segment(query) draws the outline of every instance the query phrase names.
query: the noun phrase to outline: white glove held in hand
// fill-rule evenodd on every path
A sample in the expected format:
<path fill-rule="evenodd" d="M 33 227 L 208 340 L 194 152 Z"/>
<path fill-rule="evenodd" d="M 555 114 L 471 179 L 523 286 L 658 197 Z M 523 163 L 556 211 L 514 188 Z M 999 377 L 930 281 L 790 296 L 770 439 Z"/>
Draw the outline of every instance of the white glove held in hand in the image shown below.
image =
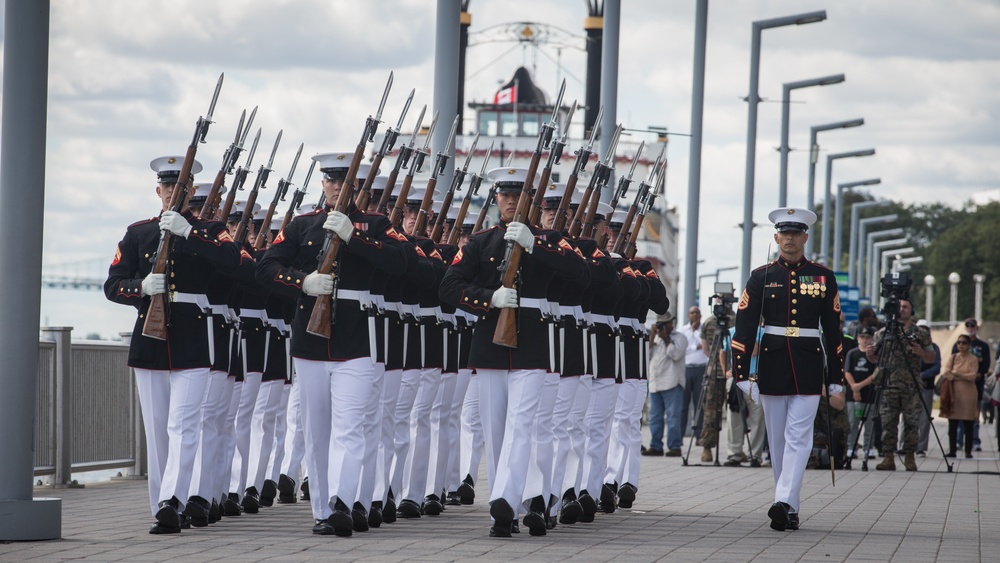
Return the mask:
<path fill-rule="evenodd" d="M 529 254 L 533 251 L 535 236 L 525 224 L 517 222 L 512 222 L 508 224 L 504 238 L 506 240 L 513 240 L 523 248 Z"/>
<path fill-rule="evenodd" d="M 345 214 L 337 211 L 333 211 L 328 216 L 323 226 L 323 228 L 334 233 L 345 243 L 349 241 L 353 233 L 353 224 Z"/>
<path fill-rule="evenodd" d="M 159 225 L 160 231 L 169 231 L 173 234 L 182 237 L 186 239 L 192 230 L 192 226 L 181 214 L 174 211 L 166 211 L 162 213 Z"/>
<path fill-rule="evenodd" d="M 752 385 L 752 393 L 751 390 L 751 381 L 738 381 L 737 385 L 744 393 L 750 397 L 752 403 L 759 404 L 760 397 L 759 388 L 756 384 Z"/>
<path fill-rule="evenodd" d="M 149 273 L 143 280 L 141 284 L 141 295 L 146 296 L 150 296 L 165 293 L 166 289 L 166 274 Z"/>
<path fill-rule="evenodd" d="M 518 305 L 518 299 L 516 290 L 512 288 L 500 287 L 494 293 L 491 298 L 491 305 L 496 308 L 516 308 Z"/>
<path fill-rule="evenodd" d="M 333 289 L 333 277 L 329 274 L 321 274 L 315 271 L 306 276 L 303 281 L 303 292 L 310 296 L 328 295 L 332 293 Z"/>
<path fill-rule="evenodd" d="M 830 384 L 828 387 L 828 396 L 832 396 L 844 392 L 844 386 L 835 384 Z"/>

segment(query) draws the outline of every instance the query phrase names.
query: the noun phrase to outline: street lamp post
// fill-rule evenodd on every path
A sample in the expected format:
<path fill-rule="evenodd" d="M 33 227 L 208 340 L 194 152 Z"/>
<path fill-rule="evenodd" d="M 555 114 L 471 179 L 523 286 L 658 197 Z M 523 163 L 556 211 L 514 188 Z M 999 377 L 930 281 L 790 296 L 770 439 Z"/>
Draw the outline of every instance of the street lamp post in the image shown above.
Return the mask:
<path fill-rule="evenodd" d="M 845 74 L 839 74 L 819 78 L 787 83 L 783 84 L 782 113 L 780 159 L 779 207 L 787 207 L 787 182 L 789 143 L 790 95 L 792 90 L 816 86 L 823 86 L 845 82 Z"/>
<path fill-rule="evenodd" d="M 761 35 L 763 30 L 784 26 L 808 24 L 826 20 L 826 10 L 819 11 L 753 22 L 752 29 L 750 75 L 748 98 L 748 121 L 745 175 L 744 213 L 743 224 L 743 244 L 741 260 L 741 279 L 749 279 L 753 227 L 753 207 L 757 116 L 758 104 L 760 100 L 758 92 Z"/>
<path fill-rule="evenodd" d="M 819 147 L 817 143 L 817 136 L 819 132 L 824 131 L 845 128 L 855 127 L 864 125 L 864 118 L 855 119 L 810 127 L 810 144 L 807 202 L 807 208 L 811 211 L 815 211 L 815 177 L 816 165 L 819 155 Z M 811 260 L 815 260 L 815 256 L 813 250 L 813 238 L 810 237 L 806 242 L 804 251 L 806 256 Z"/>
<path fill-rule="evenodd" d="M 875 149 L 868 149 L 827 155 L 826 178 L 824 198 L 824 207 L 822 217 L 822 229 L 820 261 L 825 263 L 830 264 L 830 249 L 829 245 L 830 229 L 830 224 L 832 221 L 832 213 L 830 212 L 832 192 L 832 165 L 834 160 L 857 157 L 870 156 L 875 155 Z"/>
<path fill-rule="evenodd" d="M 698 293 L 697 297 L 700 299 L 700 288 L 702 280 L 706 278 L 714 277 L 717 274 L 708 273 L 706 274 L 702 274 L 698 276 L 698 286 L 697 284 Z M 698 299 L 696 298 L 692 306 L 699 306 Z"/>
<path fill-rule="evenodd" d="M 731 267 L 726 267 L 717 269 L 715 275 L 715 281 L 718 282 L 720 273 L 726 271 L 737 270 L 739 266 L 729 266 Z"/>
<path fill-rule="evenodd" d="M 932 321 L 933 291 L 936 280 L 933 275 L 927 274 L 924 278 L 925 302 L 925 313 L 924 317 L 930 324 Z"/>
<path fill-rule="evenodd" d="M 950 310 L 949 314 L 950 328 L 954 328 L 957 323 L 957 284 L 961 282 L 961 277 L 957 272 L 953 272 L 948 275 L 948 280 L 950 284 Z"/>
<path fill-rule="evenodd" d="M 863 241 L 869 224 L 883 222 L 886 220 L 870 221 L 876 217 L 868 218 L 863 221 L 859 218 L 861 210 L 871 208 L 883 207 L 892 203 L 888 200 L 878 200 L 876 201 L 859 202 L 852 205 L 851 214 L 851 227 L 849 243 L 849 258 L 848 263 L 849 285 L 857 287 L 857 272 L 856 261 L 858 257 L 858 248 L 860 241 Z"/>
<path fill-rule="evenodd" d="M 983 287 L 986 277 L 984 274 L 976 274 L 972 276 L 975 283 L 975 303 L 974 316 L 978 321 L 982 321 L 983 291 Z"/>
<path fill-rule="evenodd" d="M 874 243 L 869 254 L 868 274 L 865 279 L 869 287 L 863 288 L 872 302 L 877 302 L 878 293 L 879 269 L 881 254 L 883 250 L 908 244 L 908 239 L 904 238 L 899 238 Z"/>
<path fill-rule="evenodd" d="M 901 228 L 890 229 L 869 233 L 864 241 L 859 240 L 859 252 L 857 270 L 857 286 L 865 293 L 869 279 L 868 274 L 867 276 L 874 243 L 876 238 L 892 237 L 901 237 L 905 231 Z"/>
<path fill-rule="evenodd" d="M 902 258 L 900 254 L 897 254 L 894 259 L 890 271 L 893 273 L 908 271 L 912 269 L 912 264 L 920 263 L 924 260 L 922 256 L 914 256 Z"/>
<path fill-rule="evenodd" d="M 850 189 L 855 187 L 881 184 L 881 178 L 874 178 L 858 181 L 838 184 L 837 188 L 836 197 L 834 227 L 834 249 L 830 268 L 837 272 L 842 261 L 842 248 L 841 244 L 842 234 L 843 198 L 843 190 Z"/>

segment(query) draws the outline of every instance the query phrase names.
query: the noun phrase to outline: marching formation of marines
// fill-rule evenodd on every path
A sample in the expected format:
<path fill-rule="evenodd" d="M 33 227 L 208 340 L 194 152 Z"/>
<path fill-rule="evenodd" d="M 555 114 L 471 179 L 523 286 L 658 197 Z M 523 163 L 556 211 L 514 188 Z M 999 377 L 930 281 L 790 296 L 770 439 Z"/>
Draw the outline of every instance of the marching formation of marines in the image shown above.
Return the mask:
<path fill-rule="evenodd" d="M 430 178 L 415 177 L 431 150 L 413 146 L 424 113 L 388 175 L 380 175 L 382 158 L 392 154 L 410 101 L 374 156 L 365 149 L 383 111 L 367 121 L 361 143 L 354 152 L 316 154 L 311 160 L 322 176 L 322 198 L 317 206 L 301 205 L 312 167 L 283 217 L 274 211 L 292 182 L 299 155 L 266 211 L 255 199 L 267 181 L 281 134 L 250 190 L 242 190 L 260 137 L 259 131 L 245 164 L 234 171 L 253 119 L 243 119 L 214 182 L 194 184 L 196 143 L 206 135 L 215 99 L 206 120 L 201 118 L 188 154 L 154 159 L 161 213 L 130 226 L 118 247 L 104 288 L 108 299 L 138 309 L 128 357 L 137 379 L 150 459 L 149 492 L 154 534 L 168 534 L 258 512 L 274 505 L 309 501 L 315 534 L 347 536 L 402 519 L 438 516 L 447 506 L 476 503 L 477 492 L 490 501 L 490 536 L 507 537 L 525 527 L 530 535 L 544 535 L 558 524 L 593 523 L 596 513 L 631 507 L 639 490 L 640 421 L 646 396 L 647 312 L 666 313 L 670 302 L 651 262 L 635 258 L 635 240 L 663 170 L 660 158 L 626 212 L 598 200 L 610 178 L 613 147 L 579 190 L 575 183 L 592 155 L 591 146 L 580 147 L 575 171 L 565 184 L 551 181 L 552 154 L 562 152 L 567 124 L 545 123 L 530 168 L 488 167 L 491 147 L 479 173 L 468 170 L 475 148 L 444 190 L 436 184 L 449 165 L 447 151 L 436 153 Z M 484 207 L 476 214 L 468 205 L 484 179 L 490 184 Z M 468 190 L 462 205 L 450 205 L 465 184 Z M 484 459 L 489 482 L 476 483 Z M 551 154 L 538 173 L 543 149 Z M 624 194 L 631 172 L 618 187 Z"/>

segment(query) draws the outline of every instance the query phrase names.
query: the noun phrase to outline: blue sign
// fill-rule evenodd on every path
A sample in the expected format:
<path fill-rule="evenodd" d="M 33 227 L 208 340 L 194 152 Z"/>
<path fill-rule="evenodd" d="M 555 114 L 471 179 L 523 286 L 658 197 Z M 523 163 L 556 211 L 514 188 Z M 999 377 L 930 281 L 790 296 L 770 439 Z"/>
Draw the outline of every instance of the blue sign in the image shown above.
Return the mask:
<path fill-rule="evenodd" d="M 839 286 L 841 306 L 841 310 L 845 317 L 845 323 L 849 323 L 858 319 L 860 308 L 860 288 L 846 285 Z"/>

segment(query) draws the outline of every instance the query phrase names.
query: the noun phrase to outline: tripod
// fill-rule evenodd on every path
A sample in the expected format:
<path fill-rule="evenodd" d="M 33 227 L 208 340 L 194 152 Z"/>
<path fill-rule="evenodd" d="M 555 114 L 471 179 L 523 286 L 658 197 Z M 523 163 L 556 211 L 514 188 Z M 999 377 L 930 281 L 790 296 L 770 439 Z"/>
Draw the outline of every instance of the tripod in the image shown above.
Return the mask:
<path fill-rule="evenodd" d="M 878 409 L 881 403 L 884 391 L 889 377 L 888 363 L 895 353 L 906 353 L 901 343 L 903 339 L 897 315 L 889 315 L 876 365 L 880 377 L 875 388 L 875 397 L 873 402 L 866 403 L 855 440 L 849 449 L 857 451 L 858 442 L 864 431 L 864 427 L 872 408 Z M 920 402 L 929 420 L 933 422 L 930 406 L 924 399 L 919 390 L 921 386 L 919 375 L 914 369 L 913 365 L 906 359 L 905 363 Z M 935 427 L 931 423 L 931 428 L 941 451 L 949 473 L 953 471 L 954 464 L 948 461 L 942 443 Z M 867 452 L 862 457 L 862 471 L 868 471 L 868 465 Z M 851 469 L 851 459 L 845 459 L 845 469 Z M 896 452 L 890 452 L 889 455 L 896 455 Z"/>

